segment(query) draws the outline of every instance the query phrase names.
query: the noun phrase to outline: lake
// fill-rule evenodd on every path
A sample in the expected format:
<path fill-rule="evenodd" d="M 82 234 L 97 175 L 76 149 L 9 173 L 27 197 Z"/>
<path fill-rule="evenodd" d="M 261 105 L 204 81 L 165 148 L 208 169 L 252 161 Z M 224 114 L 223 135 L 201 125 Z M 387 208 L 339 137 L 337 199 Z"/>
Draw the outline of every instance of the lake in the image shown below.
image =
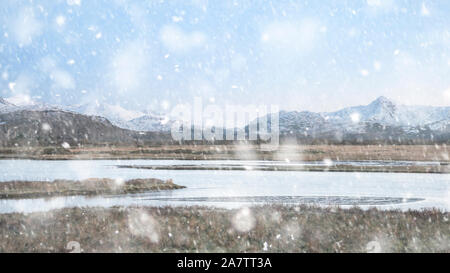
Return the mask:
<path fill-rule="evenodd" d="M 84 197 L 80 196 L 15 200 L 0 200 L 0 213 L 45 211 L 58 208 L 80 206 L 99 206 L 103 207 L 116 206 L 184 206 L 199 205 L 232 208 L 260 204 L 275 203 L 293 205 L 297 204 L 336 205 L 347 207 L 357 205 L 363 208 L 377 207 L 383 209 L 421 209 L 434 207 L 444 210 L 450 210 L 450 174 L 382 173 L 336 172 L 267 171 L 252 171 L 252 166 L 296 164 L 330 164 L 326 162 L 303 162 L 217 161 L 147 160 L 80 160 L 54 161 L 32 160 L 0 160 L 0 182 L 15 180 L 42 181 L 51 181 L 55 179 L 67 179 L 76 180 L 88 178 L 108 178 L 117 179 L 148 178 L 171 179 L 177 184 L 188 187 L 180 190 L 154 192 L 130 195 L 95 197 Z M 248 167 L 248 171 L 198 170 L 159 170 L 118 168 L 119 165 L 186 165 L 225 164 L 240 164 Z M 397 164 L 437 164 L 432 162 L 396 162 L 382 161 L 352 162 L 347 161 L 335 164 L 376 164 L 380 165 Z"/>

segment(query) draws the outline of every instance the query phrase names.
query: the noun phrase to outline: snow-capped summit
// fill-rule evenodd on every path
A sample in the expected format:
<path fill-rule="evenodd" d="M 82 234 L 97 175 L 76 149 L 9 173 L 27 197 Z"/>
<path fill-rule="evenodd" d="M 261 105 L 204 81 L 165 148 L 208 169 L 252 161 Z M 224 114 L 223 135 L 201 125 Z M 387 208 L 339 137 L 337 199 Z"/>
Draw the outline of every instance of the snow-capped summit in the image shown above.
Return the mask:
<path fill-rule="evenodd" d="M 402 136 L 401 130 L 406 134 L 409 132 L 417 132 L 425 130 L 437 131 L 442 132 L 450 130 L 450 107 L 416 106 L 400 105 L 385 97 L 380 97 L 366 105 L 348 107 L 335 112 L 316 113 L 312 112 L 282 111 L 279 114 L 280 133 L 290 135 L 294 134 L 312 137 L 352 134 L 371 134 L 378 133 L 379 130 L 387 130 L 388 126 L 392 130 L 397 130 L 393 135 Z"/>
<path fill-rule="evenodd" d="M 148 114 L 129 121 L 126 124 L 126 128 L 129 129 L 139 131 L 161 132 L 165 132 L 170 131 L 173 121 L 166 116 L 159 115 L 153 114 Z"/>
<path fill-rule="evenodd" d="M 0 105 L 5 105 L 9 104 L 6 100 L 0 97 Z"/>
<path fill-rule="evenodd" d="M 374 101 L 368 105 L 374 115 L 381 115 L 385 114 L 391 117 L 393 117 L 394 116 L 397 109 L 396 105 L 394 102 L 383 96 L 381 96 Z"/>
<path fill-rule="evenodd" d="M 395 105 L 393 101 L 392 101 L 386 97 L 385 96 L 381 96 L 377 98 L 377 99 L 370 103 L 370 105 L 376 105 L 380 106 L 391 105 Z"/>
<path fill-rule="evenodd" d="M 328 120 L 340 123 L 361 123 L 363 122 L 378 123 L 386 125 L 393 125 L 398 124 L 399 121 L 397 115 L 397 105 L 392 101 L 385 97 L 381 96 L 369 104 L 364 106 L 357 106 L 345 108 L 341 110 L 335 112 L 327 113 L 321 113 Z"/>
<path fill-rule="evenodd" d="M 417 106 L 404 105 L 400 105 L 385 97 L 379 97 L 368 105 L 362 106 L 349 107 L 335 112 L 321 114 L 328 120 L 342 124 L 359 123 L 377 123 L 382 125 L 407 127 L 408 126 L 416 127 L 417 126 L 423 127 L 433 123 L 440 122 L 443 120 L 450 120 L 450 107 Z"/>
<path fill-rule="evenodd" d="M 15 110 L 18 107 L 9 102 L 7 100 L 0 97 L 0 113 L 10 112 Z"/>

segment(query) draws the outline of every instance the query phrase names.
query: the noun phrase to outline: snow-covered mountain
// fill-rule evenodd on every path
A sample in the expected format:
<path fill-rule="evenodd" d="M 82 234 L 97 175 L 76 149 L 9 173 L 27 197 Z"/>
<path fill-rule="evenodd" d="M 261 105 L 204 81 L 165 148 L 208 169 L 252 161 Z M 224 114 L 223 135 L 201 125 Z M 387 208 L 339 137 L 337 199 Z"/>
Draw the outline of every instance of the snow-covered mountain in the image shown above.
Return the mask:
<path fill-rule="evenodd" d="M 280 111 L 280 131 L 285 132 L 293 131 L 296 132 L 313 129 L 332 130 L 342 128 L 348 131 L 357 130 L 369 124 L 377 124 L 383 126 L 399 127 L 406 128 L 413 127 L 428 128 L 432 130 L 442 130 L 447 129 L 447 125 L 450 124 L 450 107 L 416 106 L 397 105 L 397 104 L 385 97 L 380 97 L 368 105 L 350 107 L 334 112 L 315 113 L 311 112 L 300 112 L 292 111 L 290 112 Z"/>
<path fill-rule="evenodd" d="M 8 101 L 8 99 L 0 98 L 0 113 L 8 113 L 12 112 L 25 110 L 32 111 L 57 110 L 63 111 L 63 108 L 56 106 L 46 104 L 42 103 L 30 102 L 30 104 L 24 105 L 16 105 Z"/>
<path fill-rule="evenodd" d="M 95 115 L 87 115 L 68 110 L 63 107 L 54 106 L 36 103 L 18 106 L 11 103 L 6 99 L 0 99 L 0 147 L 23 146 L 58 146 L 65 145 L 74 146 L 86 144 L 107 144 L 105 143 L 132 145 L 150 143 L 170 143 L 170 139 L 165 134 L 148 132 L 145 133 L 128 130 L 115 126 L 107 119 L 103 117 Z"/>
<path fill-rule="evenodd" d="M 397 117 L 397 113 L 398 109 L 394 103 L 388 99 L 384 97 L 380 97 L 368 105 L 364 106 L 358 106 L 345 108 L 341 110 L 335 112 L 327 113 L 321 113 L 322 116 L 327 120 L 338 123 L 347 123 L 370 122 L 376 122 L 384 124 L 397 124 L 399 121 Z"/>
<path fill-rule="evenodd" d="M 280 136 L 294 137 L 313 142 L 317 140 L 331 140 L 335 142 L 355 142 L 394 140 L 401 142 L 406 139 L 409 143 L 413 140 L 418 140 L 432 142 L 438 138 L 442 141 L 450 139 L 450 107 L 416 106 L 399 105 L 385 97 L 380 97 L 367 105 L 349 107 L 338 111 L 317 113 L 306 111 L 301 112 L 293 111 L 281 111 L 279 114 Z M 174 121 L 167 116 L 141 111 L 125 109 L 121 106 L 95 102 L 93 103 L 67 107 L 62 107 L 35 103 L 31 105 L 17 106 L 0 97 L 0 113 L 8 113 L 21 110 L 40 111 L 47 110 L 66 111 L 91 116 L 99 116 L 107 119 L 114 125 L 120 128 L 143 132 L 161 132 L 168 133 Z"/>
<path fill-rule="evenodd" d="M 126 109 L 119 105 L 113 105 L 105 103 L 100 103 L 97 101 L 89 104 L 84 104 L 66 107 L 69 110 L 86 115 L 92 115 L 105 117 L 113 124 L 121 128 L 139 131 L 158 132 L 162 131 L 166 132 L 170 130 L 171 121 L 165 116 L 152 113 L 147 113 L 140 111 L 130 110 Z"/>
<path fill-rule="evenodd" d="M 446 119 L 448 120 L 443 120 L 428 124 L 428 126 L 431 130 L 438 131 L 450 131 L 450 119 Z"/>
<path fill-rule="evenodd" d="M 10 103 L 6 100 L 2 98 L 0 98 L 0 113 L 4 113 L 12 111 L 17 107 L 15 106 L 14 105 Z"/>
<path fill-rule="evenodd" d="M 113 125 L 124 129 L 128 129 L 137 131 L 156 132 L 169 132 L 173 122 L 167 116 L 146 112 L 126 109 L 119 105 L 115 105 L 104 103 L 100 103 L 96 101 L 86 104 L 67 106 L 58 106 L 34 102 L 30 102 L 30 104 L 18 106 L 11 103 L 6 99 L 0 98 L 0 113 L 9 113 L 22 110 L 35 111 L 42 111 L 51 110 L 72 112 L 89 116 L 96 116 L 105 118 L 110 121 Z"/>
<path fill-rule="evenodd" d="M 280 111 L 279 116 L 280 119 L 279 124 L 281 132 L 286 132 L 290 133 L 307 131 L 313 128 L 319 127 L 327 122 L 325 118 L 320 114 L 307 111 L 300 112 L 294 111 L 288 112 L 284 111 Z"/>
<path fill-rule="evenodd" d="M 294 137 L 306 142 L 335 142 L 339 143 L 370 142 L 381 142 L 386 141 L 398 143 L 415 143 L 439 141 L 446 141 L 450 139 L 450 107 L 416 106 L 399 105 L 385 97 L 380 97 L 367 105 L 350 107 L 334 112 L 315 113 L 311 112 L 279 111 L 279 129 L 282 137 Z"/>
<path fill-rule="evenodd" d="M 66 109 L 76 112 L 87 115 L 91 115 L 100 116 L 104 117 L 114 124 L 121 124 L 133 119 L 144 115 L 144 113 L 138 111 L 128 110 L 119 105 L 113 105 L 105 103 L 100 103 L 97 100 L 91 103 L 69 106 Z"/>
<path fill-rule="evenodd" d="M 333 122 L 345 124 L 352 123 L 378 123 L 384 125 L 394 126 L 415 127 L 419 126 L 424 127 L 431 124 L 445 120 L 450 120 L 450 107 L 417 106 L 398 105 L 392 101 L 385 97 L 380 97 L 368 105 L 345 108 L 339 111 L 328 113 L 320 113 L 326 119 Z"/>
<path fill-rule="evenodd" d="M 146 114 L 146 115 L 130 120 L 126 123 L 126 128 L 138 131 L 164 132 L 169 132 L 174 121 L 170 120 L 169 117 L 160 115 L 150 114 Z"/>

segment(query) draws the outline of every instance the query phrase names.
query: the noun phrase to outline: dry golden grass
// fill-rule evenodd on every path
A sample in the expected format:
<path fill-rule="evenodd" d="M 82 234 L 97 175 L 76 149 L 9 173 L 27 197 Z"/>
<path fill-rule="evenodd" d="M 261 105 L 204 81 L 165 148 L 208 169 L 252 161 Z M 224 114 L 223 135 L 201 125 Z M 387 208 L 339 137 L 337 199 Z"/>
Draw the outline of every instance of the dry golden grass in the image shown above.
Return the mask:
<path fill-rule="evenodd" d="M 253 145 L 170 145 L 166 146 L 140 147 L 93 147 L 75 148 L 67 150 L 60 148 L 6 148 L 0 149 L 0 159 L 13 158 L 50 159 L 177 159 L 200 160 L 236 159 L 247 160 L 269 160 L 312 161 L 328 159 L 335 160 L 400 160 L 449 162 L 450 148 L 445 145 L 304 145 L 281 145 L 278 150 L 272 151 Z"/>
<path fill-rule="evenodd" d="M 148 191 L 168 190 L 184 188 L 184 187 L 172 183 L 172 180 L 165 181 L 157 179 L 136 179 L 125 181 L 121 181 L 110 179 L 87 179 L 82 181 L 56 180 L 52 182 L 45 182 L 39 181 L 35 182 L 29 181 L 18 181 L 4 182 L 0 183 L 0 199 L 16 199 L 27 198 L 48 197 L 59 196 L 82 195 L 122 194 L 143 192 Z"/>
<path fill-rule="evenodd" d="M 0 214 L 0 252 L 68 252 L 67 247 L 72 240 L 80 244 L 80 251 L 87 252 L 283 252 L 365 252 L 370 251 L 393 252 L 450 252 L 450 213 L 435 210 L 402 212 L 398 211 L 391 211 L 327 208 L 307 207 L 266 206 L 252 208 L 245 210 L 222 210 L 198 207 L 186 208 L 157 208 L 153 207 L 135 208 L 77 208 L 57 210 L 46 213 L 18 214 Z"/>

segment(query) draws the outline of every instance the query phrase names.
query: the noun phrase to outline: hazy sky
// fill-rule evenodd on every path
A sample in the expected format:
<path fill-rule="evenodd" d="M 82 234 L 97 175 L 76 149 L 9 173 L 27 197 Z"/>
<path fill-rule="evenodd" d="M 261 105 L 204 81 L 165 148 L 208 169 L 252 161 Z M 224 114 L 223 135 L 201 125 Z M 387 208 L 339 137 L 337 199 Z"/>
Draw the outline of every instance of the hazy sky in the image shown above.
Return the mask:
<path fill-rule="evenodd" d="M 160 110 L 180 102 L 192 102 L 194 96 L 201 96 L 204 100 L 222 104 L 278 104 L 283 109 L 330 111 L 349 105 L 366 104 L 377 97 L 383 95 L 405 104 L 450 105 L 450 1 L 386 0 L 257 1 L 197 0 L 164 1 L 90 0 L 58 0 L 38 1 L 0 0 L 0 96 L 10 98 L 18 103 L 26 103 L 31 100 L 56 104 L 75 104 L 95 101 L 119 104 L 127 108 Z"/>

